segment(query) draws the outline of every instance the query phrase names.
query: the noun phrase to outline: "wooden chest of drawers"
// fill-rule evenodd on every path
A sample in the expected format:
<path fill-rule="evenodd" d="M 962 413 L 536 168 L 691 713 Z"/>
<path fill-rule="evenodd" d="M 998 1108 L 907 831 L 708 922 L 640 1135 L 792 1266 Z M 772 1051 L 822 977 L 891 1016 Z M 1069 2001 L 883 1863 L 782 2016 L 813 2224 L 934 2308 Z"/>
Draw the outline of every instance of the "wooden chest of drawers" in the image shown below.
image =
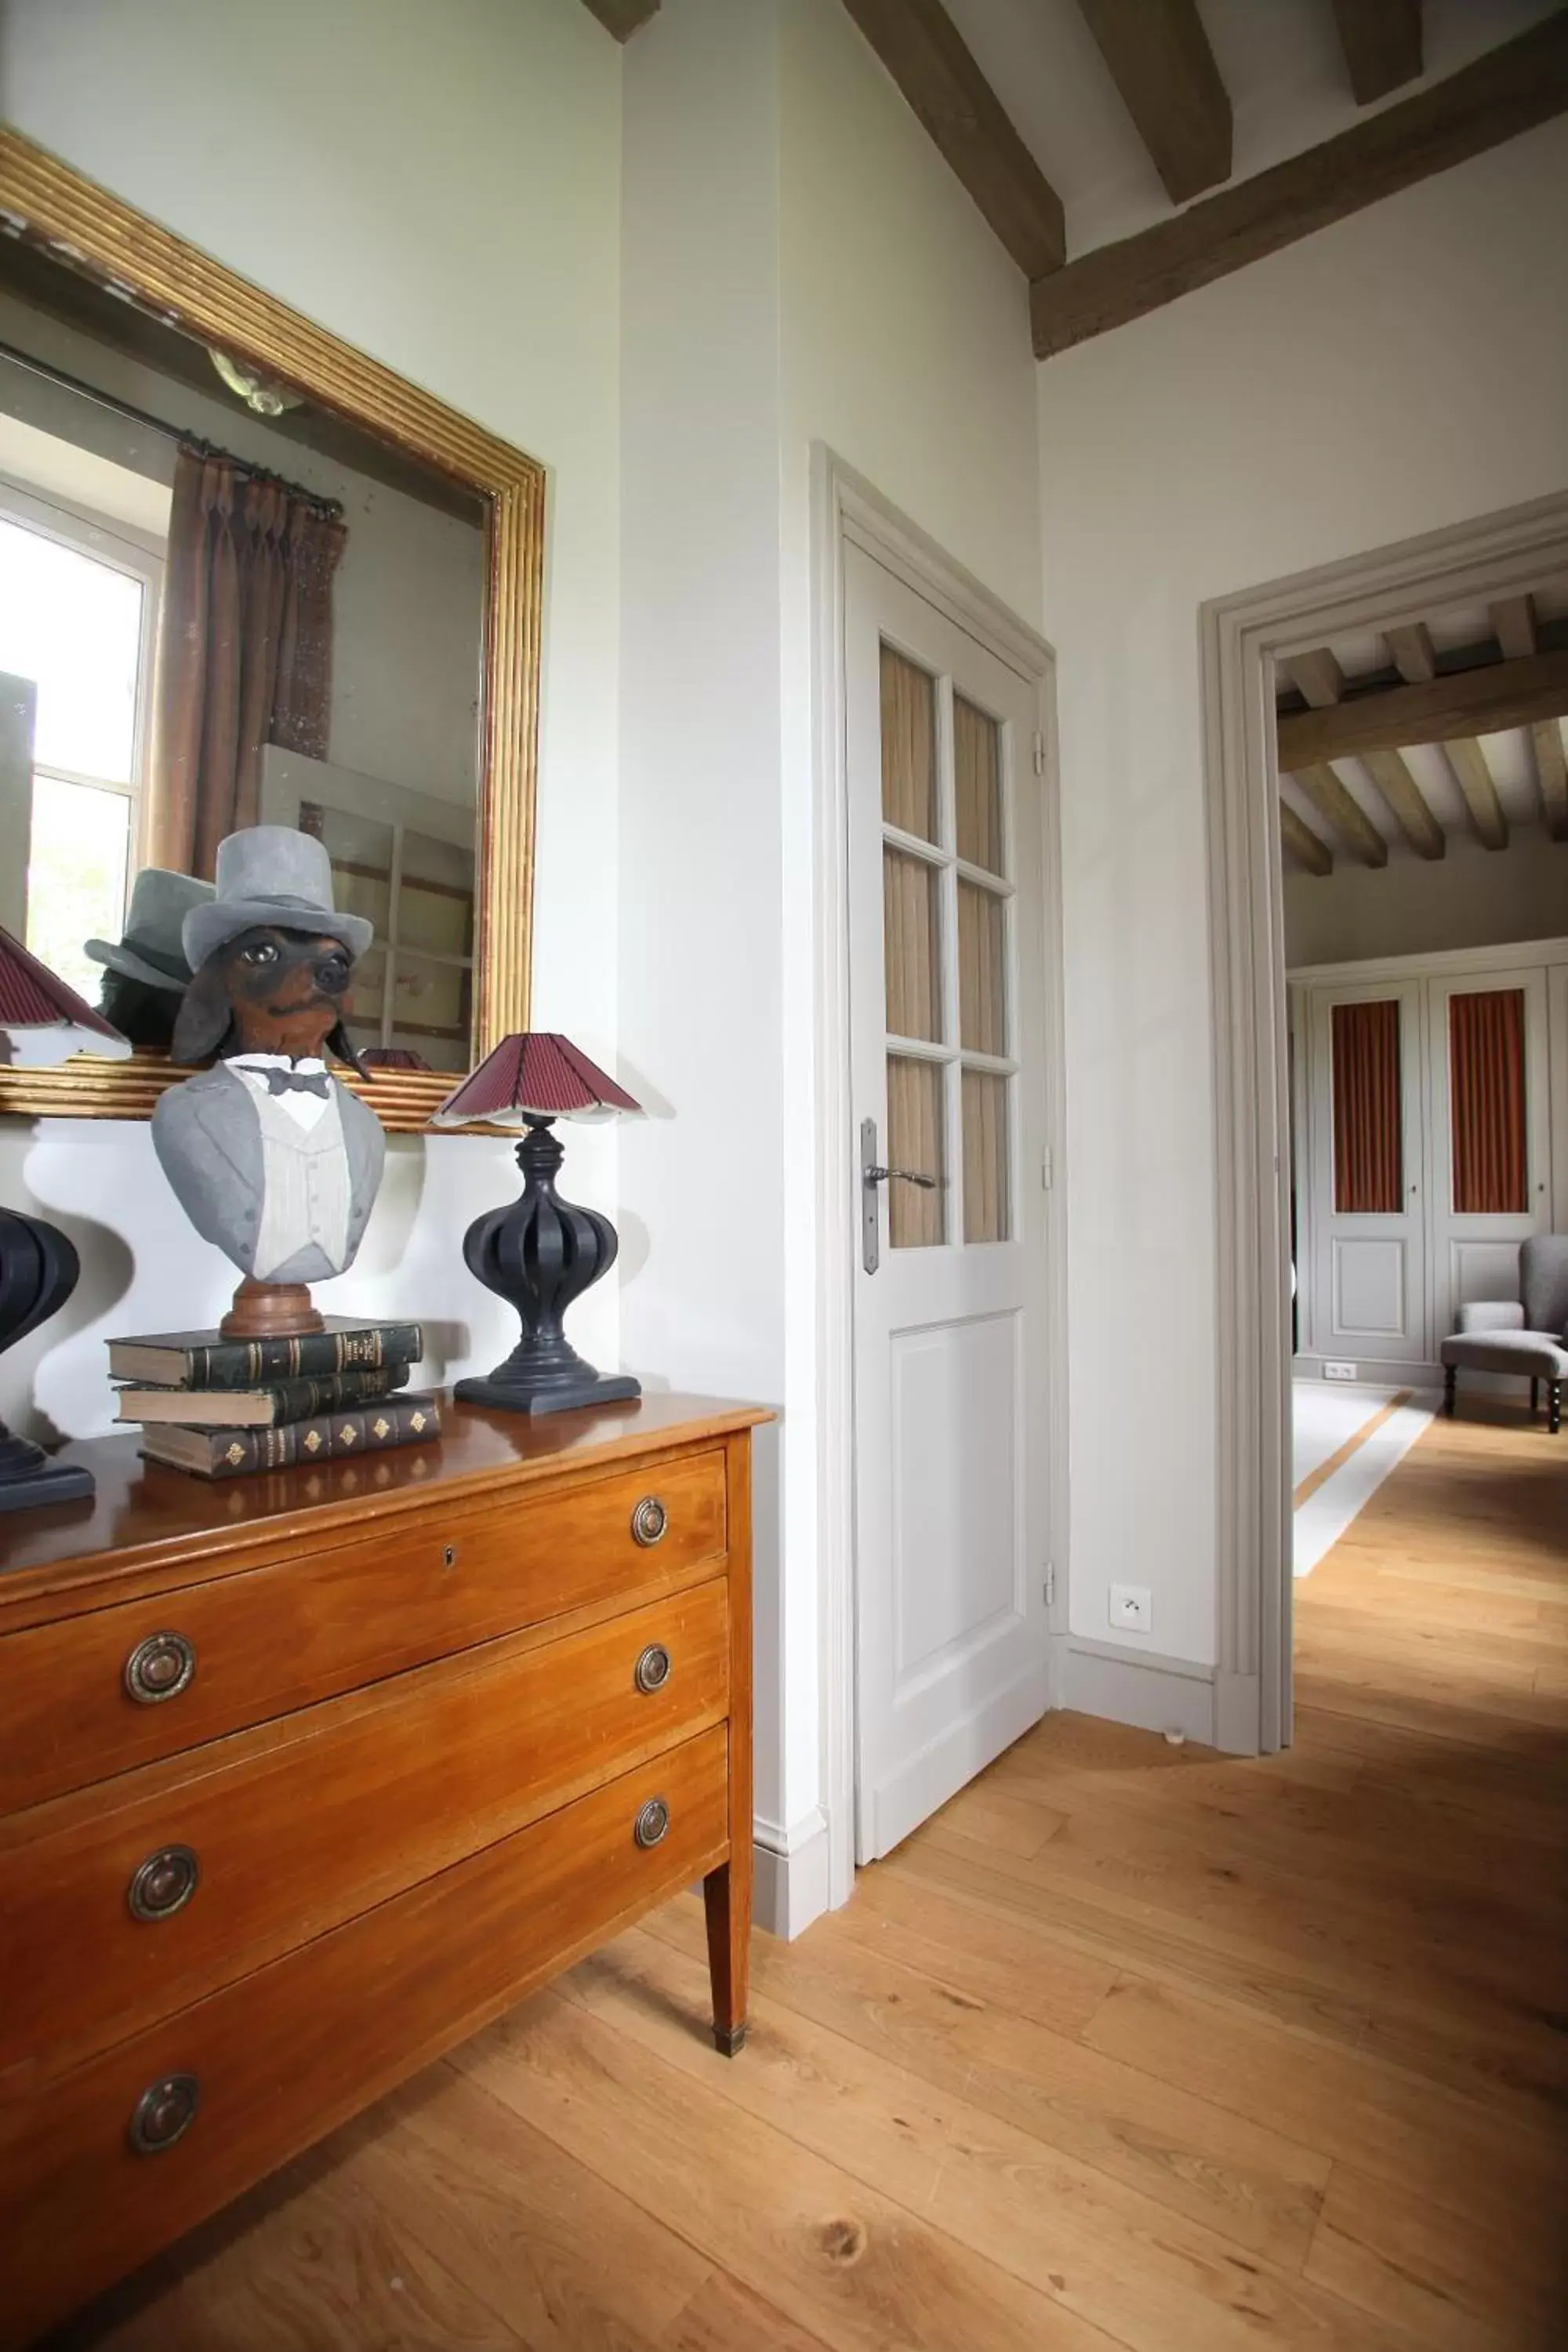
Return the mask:
<path fill-rule="evenodd" d="M 643 1912 L 700 1875 L 705 1880 L 717 2043 L 732 2054 L 743 2039 L 751 1889 L 750 1444 L 756 1412 L 661 1398 L 539 1423 L 449 1406 L 443 1444 L 216 1486 L 141 1463 L 132 1435 L 72 1447 L 98 1474 L 98 1502 L 0 1522 L 0 2346 L 20 2345 Z"/>

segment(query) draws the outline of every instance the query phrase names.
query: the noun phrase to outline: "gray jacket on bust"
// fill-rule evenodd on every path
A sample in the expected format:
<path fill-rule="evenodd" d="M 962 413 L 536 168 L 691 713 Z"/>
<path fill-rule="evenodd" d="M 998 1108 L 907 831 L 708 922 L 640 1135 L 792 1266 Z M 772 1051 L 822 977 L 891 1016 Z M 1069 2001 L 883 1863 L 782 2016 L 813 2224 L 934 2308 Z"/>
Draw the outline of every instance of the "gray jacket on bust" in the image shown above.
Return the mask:
<path fill-rule="evenodd" d="M 152 1118 L 153 1148 L 182 1206 L 201 1236 L 217 1246 L 244 1274 L 254 1274 L 266 1203 L 266 1148 L 257 1100 L 245 1078 L 221 1063 L 161 1095 Z M 282 1263 L 265 1269 L 264 1279 L 281 1282 L 310 1282 L 329 1278 L 353 1262 L 379 1188 L 384 1158 L 384 1132 L 374 1113 L 334 1077 L 331 1084 L 341 1122 L 347 1172 L 346 1249 L 341 1264 L 334 1264 L 314 1243 L 304 1245 Z"/>

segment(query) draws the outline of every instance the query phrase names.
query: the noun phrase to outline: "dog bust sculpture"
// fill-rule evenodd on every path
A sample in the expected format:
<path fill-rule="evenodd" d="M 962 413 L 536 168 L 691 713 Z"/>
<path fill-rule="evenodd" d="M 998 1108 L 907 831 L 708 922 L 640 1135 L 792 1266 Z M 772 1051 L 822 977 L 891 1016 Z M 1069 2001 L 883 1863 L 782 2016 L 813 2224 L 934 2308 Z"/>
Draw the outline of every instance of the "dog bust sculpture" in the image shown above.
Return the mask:
<path fill-rule="evenodd" d="M 375 1115 L 331 1074 L 328 1052 L 361 1069 L 342 1024 L 353 965 L 374 936 L 368 920 L 333 909 L 330 858 L 321 841 L 285 827 L 259 826 L 227 837 L 217 850 L 216 896 L 186 915 L 182 938 L 193 975 L 174 1027 L 173 1051 L 180 1064 L 216 1063 L 161 1097 L 153 1118 L 153 1141 L 161 1164 L 194 1226 L 257 1285 L 294 1286 L 331 1277 L 353 1264 L 380 1185 L 385 1137 Z"/>

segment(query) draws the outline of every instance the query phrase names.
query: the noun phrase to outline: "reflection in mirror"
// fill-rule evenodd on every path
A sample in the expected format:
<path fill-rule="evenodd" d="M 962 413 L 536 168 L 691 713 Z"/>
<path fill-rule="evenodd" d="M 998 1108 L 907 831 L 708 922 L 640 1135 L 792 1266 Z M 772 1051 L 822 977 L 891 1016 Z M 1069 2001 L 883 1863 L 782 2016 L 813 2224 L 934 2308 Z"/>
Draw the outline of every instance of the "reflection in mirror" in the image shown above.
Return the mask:
<path fill-rule="evenodd" d="M 166 1050 L 184 977 L 180 929 L 226 834 L 258 822 L 292 825 L 320 836 L 331 855 L 337 907 L 369 918 L 375 938 L 356 972 L 348 1035 L 372 1062 L 456 1072 L 471 1066 L 479 799 L 479 715 L 486 558 L 482 501 L 350 422 L 99 287 L 30 245 L 0 238 L 0 922 L 148 1050 Z"/>

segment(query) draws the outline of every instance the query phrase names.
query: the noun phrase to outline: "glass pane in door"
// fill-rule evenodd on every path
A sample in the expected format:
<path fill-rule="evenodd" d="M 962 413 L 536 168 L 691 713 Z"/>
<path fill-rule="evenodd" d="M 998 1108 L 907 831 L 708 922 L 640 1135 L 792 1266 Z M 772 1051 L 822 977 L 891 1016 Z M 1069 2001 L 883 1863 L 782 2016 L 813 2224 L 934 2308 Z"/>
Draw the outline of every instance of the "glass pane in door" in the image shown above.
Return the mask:
<path fill-rule="evenodd" d="M 997 722 L 957 693 L 953 699 L 954 759 L 958 856 L 962 860 L 1001 877 L 1005 872 L 1002 819 L 1000 732 Z"/>
<path fill-rule="evenodd" d="M 1336 1004 L 1331 1007 L 1331 1070 L 1334 1209 L 1337 1213 L 1398 1213 L 1403 1205 L 1403 1160 L 1399 1005 L 1396 1000 Z"/>
<path fill-rule="evenodd" d="M 888 1164 L 891 1169 L 930 1175 L 937 1181 L 929 1190 L 894 1176 L 888 1181 L 889 1241 L 893 1248 L 934 1246 L 944 1241 L 945 1160 L 944 1072 L 942 1064 L 890 1054 L 887 1063 L 888 1107 Z"/>
<path fill-rule="evenodd" d="M 884 643 L 880 651 L 880 693 L 883 822 L 907 834 L 935 844 L 939 836 L 936 702 L 936 682 L 930 674 Z"/>
<path fill-rule="evenodd" d="M 942 1035 L 942 1007 L 939 870 L 922 859 L 884 844 L 884 945 L 887 1030 L 891 1036 L 941 1043 Z"/>
<path fill-rule="evenodd" d="M 1010 1208 L 1008 1111 L 1008 1079 L 998 1075 L 966 1068 L 963 1073 L 962 1092 L 963 1150 L 963 1224 L 965 1244 L 998 1243 L 1010 1238 Z"/>
<path fill-rule="evenodd" d="M 1452 1211 L 1466 1214 L 1519 1214 L 1529 1208 L 1525 1093 L 1525 997 L 1521 989 L 1455 993 L 1450 999 L 1449 1046 Z"/>
<path fill-rule="evenodd" d="M 958 886 L 960 1039 L 967 1051 L 998 1056 L 1007 1052 L 1004 903 L 996 894 L 963 879 Z"/>

